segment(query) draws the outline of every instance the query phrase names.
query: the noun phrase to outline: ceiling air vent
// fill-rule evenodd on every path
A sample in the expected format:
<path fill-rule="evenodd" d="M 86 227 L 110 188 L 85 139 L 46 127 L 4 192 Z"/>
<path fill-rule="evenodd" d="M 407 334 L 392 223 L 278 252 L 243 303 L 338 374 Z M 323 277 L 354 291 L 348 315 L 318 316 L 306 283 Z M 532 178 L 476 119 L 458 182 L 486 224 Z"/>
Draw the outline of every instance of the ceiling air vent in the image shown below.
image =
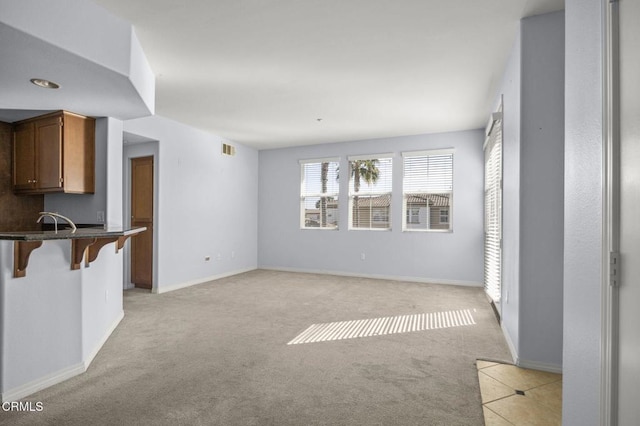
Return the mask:
<path fill-rule="evenodd" d="M 235 155 L 235 147 L 234 147 L 231 145 L 224 143 L 222 145 L 222 152 L 224 155 L 228 155 L 232 156 Z"/>

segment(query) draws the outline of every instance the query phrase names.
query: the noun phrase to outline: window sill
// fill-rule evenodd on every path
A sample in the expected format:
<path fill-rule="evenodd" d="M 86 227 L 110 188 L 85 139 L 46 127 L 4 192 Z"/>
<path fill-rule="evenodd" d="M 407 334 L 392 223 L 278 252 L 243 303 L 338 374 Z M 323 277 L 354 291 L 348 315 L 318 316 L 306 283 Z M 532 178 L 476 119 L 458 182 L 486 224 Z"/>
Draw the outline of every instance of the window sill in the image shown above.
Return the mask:
<path fill-rule="evenodd" d="M 403 229 L 402 233 L 403 232 L 405 232 L 412 233 L 410 232 L 425 233 L 453 233 L 453 229 L 446 229 L 448 230 L 442 229 Z"/>
<path fill-rule="evenodd" d="M 321 227 L 301 227 L 300 230 L 304 230 L 304 231 L 308 230 L 327 231 L 336 231 L 340 229 L 337 227 L 333 228 Z"/>

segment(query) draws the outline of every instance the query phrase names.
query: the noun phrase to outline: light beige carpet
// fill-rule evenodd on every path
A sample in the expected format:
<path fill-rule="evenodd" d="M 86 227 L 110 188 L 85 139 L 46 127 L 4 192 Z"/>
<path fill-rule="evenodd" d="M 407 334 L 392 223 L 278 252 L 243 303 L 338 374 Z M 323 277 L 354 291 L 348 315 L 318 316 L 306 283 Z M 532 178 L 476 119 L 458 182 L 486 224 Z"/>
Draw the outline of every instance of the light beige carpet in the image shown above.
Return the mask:
<path fill-rule="evenodd" d="M 473 288 L 259 270 L 161 295 L 137 291 L 125 292 L 125 317 L 85 374 L 30 396 L 25 400 L 42 402 L 44 411 L 27 413 L 0 413 L 0 425 L 425 425 L 483 425 L 483 416 L 475 360 L 481 358 L 509 361 L 509 353 L 499 326 L 481 288 Z M 429 314 L 468 309 L 474 322 L 441 327 L 419 327 L 395 327 L 403 332 L 359 336 L 287 345 L 313 324 L 346 323 L 363 326 L 365 320 L 388 318 L 427 318 Z M 393 329 L 390 322 L 382 331 Z"/>

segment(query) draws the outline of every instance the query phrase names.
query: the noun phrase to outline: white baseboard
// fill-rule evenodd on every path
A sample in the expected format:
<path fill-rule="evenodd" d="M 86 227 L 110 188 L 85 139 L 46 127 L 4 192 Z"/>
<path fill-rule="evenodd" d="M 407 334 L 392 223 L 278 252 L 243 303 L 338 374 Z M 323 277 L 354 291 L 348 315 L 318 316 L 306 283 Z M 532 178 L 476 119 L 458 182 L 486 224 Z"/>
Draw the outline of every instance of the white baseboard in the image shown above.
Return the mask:
<path fill-rule="evenodd" d="M 526 360 L 519 357 L 516 349 L 513 343 L 509 334 L 504 326 L 505 325 L 501 325 L 502 331 L 512 356 L 513 361 L 514 365 L 524 368 L 538 370 L 555 373 L 562 374 L 562 366 L 557 364 L 553 364 L 543 363 L 535 361 Z"/>
<path fill-rule="evenodd" d="M 257 268 L 253 267 L 229 272 L 212 276 L 205 277 L 181 283 L 172 285 L 164 286 L 161 288 L 156 287 L 152 289 L 152 293 L 159 294 L 165 293 L 208 282 L 213 281 L 235 275 L 255 270 Z"/>
<path fill-rule="evenodd" d="M 83 363 L 86 371 L 92 362 L 95 357 L 117 327 L 124 317 L 124 311 L 121 311 L 117 317 L 105 333 L 102 338 L 94 348 L 85 358 Z"/>
<path fill-rule="evenodd" d="M 505 328 L 503 323 L 501 323 L 501 328 L 509 349 L 513 360 L 514 365 L 518 365 L 519 362 L 518 355 L 517 351 L 506 328 Z"/>
<path fill-rule="evenodd" d="M 553 373 L 562 374 L 563 370 L 561 365 L 555 364 L 550 364 L 533 361 L 531 361 L 520 359 L 517 365 L 520 367 L 524 368 L 544 371 Z"/>
<path fill-rule="evenodd" d="M 67 380 L 86 371 L 83 361 L 79 363 L 47 375 L 40 378 L 4 392 L 1 397 L 2 402 L 12 401 L 16 401 L 34 393 Z"/>
<path fill-rule="evenodd" d="M 364 278 L 388 280 L 399 281 L 414 282 L 432 284 L 439 284 L 465 286 L 476 287 L 483 287 L 482 282 L 469 281 L 428 278 L 409 276 L 382 275 L 376 274 L 351 273 L 351 272 L 325 270 L 319 270 L 295 268 L 260 266 L 259 269 L 288 272 L 304 273 L 308 273 L 339 276 Z"/>
<path fill-rule="evenodd" d="M 80 363 L 67 367 L 2 393 L 0 397 L 1 402 L 16 401 L 46 388 L 63 382 L 71 378 L 84 373 L 87 369 L 97 354 L 124 317 L 124 312 L 123 310 L 107 330 L 102 338 L 91 353 Z"/>

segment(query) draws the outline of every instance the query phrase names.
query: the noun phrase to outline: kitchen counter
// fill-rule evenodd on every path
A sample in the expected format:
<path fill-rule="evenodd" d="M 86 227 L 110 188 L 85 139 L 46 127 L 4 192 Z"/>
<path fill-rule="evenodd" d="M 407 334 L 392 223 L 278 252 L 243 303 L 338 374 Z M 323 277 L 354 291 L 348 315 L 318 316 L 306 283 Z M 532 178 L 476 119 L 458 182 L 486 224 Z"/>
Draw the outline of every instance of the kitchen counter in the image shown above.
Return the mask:
<path fill-rule="evenodd" d="M 42 241 L 49 240 L 72 239 L 99 238 L 127 237 L 145 231 L 146 227 L 120 228 L 110 228 L 106 229 L 100 228 L 78 228 L 74 233 L 69 229 L 62 229 L 57 232 L 50 230 L 44 231 L 0 232 L 0 240 L 27 241 Z"/>
<path fill-rule="evenodd" d="M 26 277 L 26 271 L 31 253 L 43 245 L 43 241 L 58 240 L 71 240 L 71 270 L 81 269 L 83 261 L 86 267 L 96 259 L 101 249 L 106 245 L 115 242 L 116 246 L 116 253 L 121 249 L 128 238 L 145 231 L 146 227 L 120 228 L 109 228 L 105 229 L 97 228 L 79 228 L 74 232 L 68 228 L 56 231 L 50 230 L 14 232 L 0 232 L 0 240 L 9 240 L 14 241 L 14 278 Z"/>

